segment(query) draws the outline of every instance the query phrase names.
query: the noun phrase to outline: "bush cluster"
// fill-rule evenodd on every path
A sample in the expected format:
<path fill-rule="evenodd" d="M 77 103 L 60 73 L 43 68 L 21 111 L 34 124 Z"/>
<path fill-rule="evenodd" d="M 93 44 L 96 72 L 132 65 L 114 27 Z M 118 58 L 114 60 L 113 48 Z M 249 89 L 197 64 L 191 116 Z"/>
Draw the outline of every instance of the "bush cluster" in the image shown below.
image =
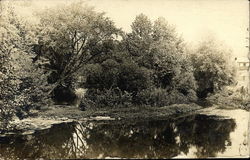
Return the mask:
<path fill-rule="evenodd" d="M 84 74 L 86 77 L 85 87 L 89 89 L 84 100 L 85 102 L 90 101 L 93 107 L 140 105 L 147 105 L 156 107 L 160 107 L 173 104 L 188 103 L 196 102 L 197 98 L 206 98 L 209 94 L 213 94 L 223 89 L 223 87 L 234 83 L 234 67 L 230 66 L 228 56 L 230 53 L 226 50 L 219 48 L 215 41 L 208 40 L 203 42 L 196 50 L 188 50 L 182 39 L 178 36 L 173 27 L 166 22 L 162 17 L 152 23 L 147 16 L 140 13 L 132 24 L 132 32 L 125 34 L 120 42 L 113 46 L 112 50 L 108 52 L 100 58 L 95 58 L 89 64 L 85 66 Z"/>
<path fill-rule="evenodd" d="M 243 87 L 239 88 L 225 87 L 224 89 L 220 91 L 215 94 L 212 94 L 208 96 L 207 100 L 211 102 L 210 103 L 218 105 L 224 108 L 240 108 L 249 110 L 250 108 L 250 102 L 249 104 L 250 98 L 247 92 L 245 92 Z"/>

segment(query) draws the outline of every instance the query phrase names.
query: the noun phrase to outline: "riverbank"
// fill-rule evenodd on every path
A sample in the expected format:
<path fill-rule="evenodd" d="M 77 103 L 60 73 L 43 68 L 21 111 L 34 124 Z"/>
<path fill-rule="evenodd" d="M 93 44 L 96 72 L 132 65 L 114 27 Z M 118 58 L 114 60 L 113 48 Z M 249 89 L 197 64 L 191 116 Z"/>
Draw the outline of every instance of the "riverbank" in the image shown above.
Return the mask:
<path fill-rule="evenodd" d="M 153 119 L 166 118 L 172 115 L 178 115 L 195 111 L 204 108 L 196 104 L 192 103 L 193 104 L 176 104 L 168 106 L 162 107 L 156 108 L 158 107 L 142 106 L 134 106 L 123 108 L 107 108 L 95 109 L 91 109 L 84 111 L 80 111 L 77 107 L 67 106 L 55 106 L 43 112 L 39 112 L 39 117 L 48 118 L 55 118 L 53 119 L 62 118 L 66 118 L 76 120 L 81 120 L 92 119 L 95 117 L 110 117 L 116 119 L 122 120 L 135 119 Z"/>
<path fill-rule="evenodd" d="M 43 110 L 36 110 L 32 111 L 32 115 L 30 117 L 20 120 L 17 118 L 9 123 L 16 129 L 4 134 L 18 134 L 16 133 L 25 134 L 31 134 L 37 130 L 49 129 L 53 125 L 63 123 L 67 123 L 77 121 L 95 121 L 106 120 L 113 121 L 111 120 L 128 121 L 137 121 L 144 120 L 142 121 L 153 120 L 157 120 L 171 118 L 177 118 L 191 114 L 206 112 L 212 112 L 218 109 L 226 110 L 237 109 L 227 106 L 221 106 L 215 105 L 208 107 L 203 107 L 199 105 L 193 103 L 191 104 L 176 104 L 168 106 L 156 108 L 157 107 L 143 106 L 136 106 L 124 108 L 110 108 L 94 109 L 90 109 L 85 111 L 81 111 L 78 107 L 74 106 L 64 105 L 55 105 Z"/>
<path fill-rule="evenodd" d="M 73 109 L 68 106 L 65 110 L 70 109 L 71 114 L 65 113 L 59 117 L 54 117 L 50 119 L 46 119 L 41 117 L 34 117 L 22 120 L 23 124 L 25 122 L 29 125 L 33 124 L 33 130 L 28 130 L 20 135 L 14 135 L 7 137 L 0 137 L 0 140 L 6 150 L 2 155 L 9 155 L 8 146 L 15 149 L 11 151 L 14 155 L 16 150 L 22 150 L 24 155 L 27 156 L 24 149 L 17 146 L 25 146 L 26 150 L 31 146 L 39 149 L 33 152 L 31 156 L 54 157 L 72 158 L 75 156 L 64 150 L 65 144 L 69 145 L 72 144 L 80 151 L 86 149 L 86 145 L 91 147 L 85 152 L 79 152 L 78 158 L 86 157 L 91 158 L 112 158 L 116 157 L 127 158 L 135 157 L 138 155 L 133 155 L 135 149 L 141 158 L 148 156 L 152 158 L 166 157 L 181 158 L 188 158 L 219 157 L 223 158 L 228 157 L 240 158 L 248 156 L 249 151 L 248 130 L 249 112 L 242 109 L 219 109 L 220 107 L 216 105 L 206 108 L 197 109 L 190 112 L 185 109 L 191 106 L 179 105 L 168 106 L 168 111 L 178 108 L 179 111 L 168 116 L 157 116 L 163 120 L 154 120 L 149 115 L 147 119 L 139 119 L 136 121 L 134 116 L 126 119 L 110 117 L 96 113 L 96 116 L 84 117 L 82 122 L 74 122 L 70 123 L 71 120 L 62 116 L 72 115 Z M 153 146 L 154 150 L 147 150 L 147 147 L 141 146 Z M 163 112 L 167 109 L 164 107 L 156 109 L 160 112 L 159 109 Z M 181 144 L 188 144 L 188 148 L 182 148 Z M 203 147 L 207 152 L 197 152 Z M 118 153 L 116 149 L 118 145 L 122 147 Z M 44 128 L 47 124 L 48 129 L 42 130 L 39 126 Z M 185 107 L 181 114 L 177 112 L 181 112 L 181 107 Z M 55 114 L 54 111 L 50 110 L 50 115 Z M 156 114 L 156 111 L 151 111 L 152 115 Z M 175 145 L 175 150 L 169 149 L 169 145 L 172 149 Z M 54 127 L 49 128 L 48 124 L 50 124 Z M 83 147 L 80 142 L 85 142 Z M 162 149 L 163 144 L 167 149 Z M 75 136 L 73 133 L 77 133 L 77 139 Z M 131 107 L 126 109 L 131 111 Z M 83 123 L 85 119 L 88 123 Z M 65 152 L 65 156 L 60 154 Z M 82 112 L 87 114 L 86 110 Z M 167 132 L 168 136 L 164 137 Z M 68 138 L 73 137 L 70 141 Z M 26 141 L 20 142 L 21 139 Z M 61 125 L 53 125 L 59 123 Z M 90 154 L 94 150 L 94 154 Z M 127 145 L 129 148 L 125 149 Z M 148 112 L 150 111 L 144 108 Z M 52 150 L 55 152 L 50 152 Z"/>
<path fill-rule="evenodd" d="M 218 109 L 232 110 L 233 109 L 241 109 L 246 111 L 250 111 L 250 105 L 227 105 L 221 104 L 223 105 L 218 105 Z"/>
<path fill-rule="evenodd" d="M 161 120 L 152 120 L 130 121 L 114 120 L 113 118 L 95 117 L 95 121 L 79 122 L 75 122 L 64 124 L 54 125 L 50 128 L 41 131 L 37 130 L 33 133 L 22 135 L 13 135 L 6 137 L 0 137 L 2 151 L 0 157 L 7 159 L 4 157 L 13 157 L 12 159 L 36 158 L 40 157 L 49 158 L 100 158 L 104 159 L 119 158 L 213 158 L 217 157 L 224 158 L 229 157 L 238 158 L 242 158 L 247 156 L 249 152 L 247 137 L 248 130 L 247 128 L 249 116 L 249 112 L 241 109 L 226 110 L 224 109 L 218 109 L 218 106 L 208 107 L 188 114 L 179 114 L 175 119 L 169 118 Z M 96 121 L 99 119 L 106 121 Z M 35 148 L 35 150 L 30 150 L 30 148 Z"/>
<path fill-rule="evenodd" d="M 12 131 L 5 134 L 14 134 L 18 133 L 23 134 L 31 134 L 37 130 L 41 130 L 49 128 L 55 124 L 63 123 L 67 123 L 75 121 L 112 120 L 128 121 L 143 120 L 164 119 L 172 117 L 176 117 L 184 115 L 190 113 L 194 113 L 203 108 L 199 105 L 192 103 L 194 104 L 176 104 L 168 106 L 158 108 L 146 106 L 138 106 L 123 108 L 109 108 L 95 109 L 83 111 L 79 110 L 79 108 L 74 106 L 53 106 L 44 110 L 40 111 L 33 111 L 32 116 L 24 119 L 20 120 L 16 118 L 15 120 L 11 122 L 11 125 L 16 129 Z"/>

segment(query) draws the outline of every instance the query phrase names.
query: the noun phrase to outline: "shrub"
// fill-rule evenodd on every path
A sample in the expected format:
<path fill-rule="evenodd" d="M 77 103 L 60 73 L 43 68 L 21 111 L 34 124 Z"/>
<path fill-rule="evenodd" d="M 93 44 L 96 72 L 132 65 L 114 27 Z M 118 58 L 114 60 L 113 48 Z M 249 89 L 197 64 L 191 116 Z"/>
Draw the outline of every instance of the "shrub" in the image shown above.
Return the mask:
<path fill-rule="evenodd" d="M 86 93 L 86 95 L 84 99 L 83 98 L 82 106 L 94 108 L 113 107 L 117 107 L 121 106 L 126 107 L 132 104 L 132 94 L 125 91 L 123 91 L 118 88 L 112 88 L 110 89 L 101 90 L 97 89 L 89 89 Z"/>
<path fill-rule="evenodd" d="M 134 99 L 135 103 L 142 105 L 148 105 L 158 107 L 166 106 L 168 105 L 175 104 L 188 103 L 193 102 L 196 100 L 196 96 L 195 92 L 191 90 L 187 95 L 182 94 L 182 93 L 177 90 L 168 91 L 167 89 L 159 88 L 153 88 L 149 89 L 146 89 L 139 92 Z"/>
<path fill-rule="evenodd" d="M 238 108 L 249 109 L 250 96 L 248 94 L 244 94 L 242 91 L 242 88 L 238 89 L 234 87 L 225 87 L 224 89 L 220 91 L 215 94 L 210 94 L 207 99 L 208 100 L 212 103 L 218 105 L 222 107 L 231 107 Z"/>
<path fill-rule="evenodd" d="M 197 97 L 196 99 L 196 94 L 193 90 L 189 90 L 187 94 L 185 95 L 179 91 L 178 90 L 174 90 L 170 92 L 169 97 L 169 104 L 185 104 L 190 103 L 196 101 Z"/>
<path fill-rule="evenodd" d="M 159 107 L 164 106 L 168 104 L 168 92 L 167 94 L 166 89 L 158 88 L 149 88 L 151 89 L 146 89 L 142 90 L 138 93 L 134 99 L 135 101 L 135 103 L 142 105 L 158 106 Z"/>
<path fill-rule="evenodd" d="M 118 86 L 121 90 L 136 94 L 138 92 L 141 90 L 148 88 L 152 85 L 152 81 L 150 75 L 150 70 L 147 69 L 143 67 L 139 67 L 137 64 L 129 62 L 126 62 L 120 66 L 120 72 L 118 76 Z"/>

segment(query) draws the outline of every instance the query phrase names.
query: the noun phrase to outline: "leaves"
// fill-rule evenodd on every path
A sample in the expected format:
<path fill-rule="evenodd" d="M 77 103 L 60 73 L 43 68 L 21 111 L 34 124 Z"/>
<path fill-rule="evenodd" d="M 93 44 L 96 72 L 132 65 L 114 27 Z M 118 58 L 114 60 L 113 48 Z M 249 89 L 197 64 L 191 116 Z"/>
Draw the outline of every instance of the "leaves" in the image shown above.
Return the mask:
<path fill-rule="evenodd" d="M 0 129 L 7 129 L 10 127 L 8 122 L 11 120 L 18 110 L 24 110 L 28 112 L 32 106 L 36 106 L 42 103 L 46 103 L 45 99 L 49 97 L 46 94 L 46 83 L 47 79 L 44 74 L 43 70 L 38 67 L 38 65 L 33 63 L 32 60 L 34 57 L 30 44 L 36 43 L 36 38 L 33 32 L 33 27 L 25 21 L 16 15 L 12 7 L 7 5 L 6 4 L 0 18 L 4 20 L 0 22 L 0 31 L 3 36 L 1 37 L 0 46 L 1 49 L 0 54 L 0 99 L 1 103 L 0 110 L 0 123 L 1 121 Z M 33 98 L 36 97 L 36 100 Z"/>
<path fill-rule="evenodd" d="M 39 27 L 41 31 L 39 36 L 40 38 L 39 44 L 40 48 L 37 53 L 39 58 L 43 58 L 47 59 L 49 63 L 46 66 L 47 70 L 53 70 L 54 76 L 52 74 L 53 83 L 57 85 L 63 84 L 67 81 L 73 77 L 90 61 L 95 57 L 103 53 L 107 52 L 105 46 L 107 41 L 113 40 L 119 31 L 115 26 L 113 22 L 102 13 L 95 12 L 92 7 L 85 6 L 80 2 L 78 3 L 73 3 L 69 5 L 63 5 L 58 8 L 51 8 L 45 11 L 37 14 L 40 18 L 40 23 Z M 65 84 L 69 87 L 72 87 L 71 84 Z"/>
<path fill-rule="evenodd" d="M 233 64 L 230 60 L 230 53 L 231 52 L 226 49 L 221 47 L 214 41 L 209 40 L 201 43 L 200 45 L 191 56 L 192 62 L 195 70 L 194 71 L 195 78 L 197 82 L 199 87 L 198 90 L 198 94 L 200 94 L 200 96 L 204 96 L 206 97 L 208 93 L 214 93 L 219 90 L 223 89 L 223 87 L 228 85 L 233 84 L 234 80 L 235 71 L 234 66 L 230 65 Z"/>
<path fill-rule="evenodd" d="M 93 89 L 93 88 L 103 90 L 111 89 L 117 87 L 123 91 L 126 91 L 133 94 L 133 103 L 142 103 L 149 104 L 145 99 L 148 99 L 151 95 L 154 100 L 150 100 L 150 104 L 166 105 L 173 103 L 177 103 L 177 100 L 184 99 L 183 97 L 187 97 L 185 102 L 192 101 L 196 99 L 195 91 L 197 87 L 193 72 L 193 67 L 190 62 L 190 60 L 185 53 L 185 46 L 182 39 L 177 35 L 173 27 L 169 25 L 165 19 L 161 18 L 157 19 L 153 24 L 146 15 L 140 14 L 135 19 L 131 26 L 132 32 L 125 35 L 120 43 L 116 44 L 118 46 L 122 46 L 121 48 L 117 47 L 108 54 L 105 60 L 94 65 L 98 66 L 98 70 L 94 69 L 89 69 L 91 74 L 87 74 L 87 87 Z M 123 55 L 123 58 L 118 59 L 116 58 Z M 168 100 L 167 96 L 173 97 Z M 160 92 L 164 96 L 159 96 Z M 152 102 L 158 100 L 161 102 Z"/>

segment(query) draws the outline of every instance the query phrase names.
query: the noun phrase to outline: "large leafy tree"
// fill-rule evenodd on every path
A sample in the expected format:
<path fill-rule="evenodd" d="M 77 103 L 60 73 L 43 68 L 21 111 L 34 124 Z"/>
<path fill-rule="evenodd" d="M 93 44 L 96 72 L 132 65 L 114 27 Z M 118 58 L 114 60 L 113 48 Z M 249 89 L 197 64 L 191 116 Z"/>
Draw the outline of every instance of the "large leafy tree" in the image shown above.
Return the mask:
<path fill-rule="evenodd" d="M 11 20 L 7 17 L 6 8 L 3 4 L 4 3 L 0 2 L 0 32 L 1 36 L 0 45 L 0 129 L 4 128 L 8 126 L 8 121 L 11 119 L 14 112 L 14 96 L 13 94 L 17 91 L 18 85 L 16 82 L 15 72 L 13 66 L 11 62 L 11 54 L 15 48 L 15 44 L 11 43 L 16 41 L 19 37 L 16 33 L 17 29 L 12 25 L 11 24 Z"/>
<path fill-rule="evenodd" d="M 198 87 L 197 93 L 199 97 L 203 98 L 207 97 L 209 93 L 214 93 L 218 91 L 224 89 L 222 88 L 226 86 L 234 83 L 234 81 L 235 69 L 231 60 L 230 57 L 231 52 L 213 39 L 208 39 L 208 40 L 201 42 L 199 45 L 191 55 L 192 63 L 194 67 L 194 73 L 196 81 L 197 81 Z"/>
<path fill-rule="evenodd" d="M 33 63 L 32 60 L 34 57 L 31 50 L 31 44 L 35 44 L 36 40 L 32 27 L 15 13 L 15 9 L 11 3 L 5 3 L 1 2 L 0 23 L 0 32 L 1 36 L 0 45 L 0 108 L 0 117 L 1 127 L 8 128 L 8 123 L 14 115 L 19 113 L 19 117 L 23 116 L 20 112 L 26 111 L 28 112 L 31 107 L 46 103 L 45 99 L 47 99 L 46 92 L 45 92 L 47 88 L 45 79 L 43 73 L 42 69 L 39 69 L 38 65 Z"/>
<path fill-rule="evenodd" d="M 143 14 L 139 14 L 132 23 L 131 27 L 132 31 L 131 33 L 127 33 L 124 38 L 124 43 L 126 47 L 126 48 L 136 62 L 141 66 L 143 66 L 147 68 L 152 69 L 153 65 L 152 57 L 153 57 L 151 53 L 151 48 L 153 41 L 152 33 L 153 29 L 153 25 L 149 18 L 145 15 Z"/>
<path fill-rule="evenodd" d="M 102 13 L 95 12 L 92 7 L 85 6 L 81 2 L 77 3 L 73 3 L 69 5 L 65 5 L 55 8 L 50 8 L 43 12 L 38 14 L 40 18 L 39 31 L 40 38 L 38 45 L 34 47 L 37 54 L 35 59 L 43 59 L 47 64 L 43 66 L 52 72 L 49 78 L 49 82 L 54 85 L 54 88 L 61 86 L 68 88 L 74 88 L 73 83 L 77 73 L 88 63 L 95 57 L 98 55 L 105 54 L 109 49 L 108 45 L 115 37 L 119 31 L 115 26 L 113 22 Z"/>
<path fill-rule="evenodd" d="M 133 56 L 135 60 L 139 65 L 139 66 L 143 66 L 150 70 L 152 74 L 150 76 L 154 79 L 154 83 L 155 87 L 165 88 L 169 92 L 175 90 L 186 96 L 190 93 L 194 96 L 195 95 L 196 83 L 193 74 L 193 68 L 187 55 L 185 49 L 185 45 L 181 37 L 178 36 L 173 26 L 169 25 L 165 19 L 161 17 L 155 20 L 153 25 L 147 16 L 141 14 L 136 17 L 135 21 L 131 24 L 132 32 L 128 34 L 125 38 L 125 43 L 129 53 Z"/>
<path fill-rule="evenodd" d="M 127 49 L 129 50 L 130 54 L 136 57 L 138 57 L 138 59 L 149 52 L 150 45 L 152 42 L 152 35 L 151 37 L 152 31 L 152 24 L 150 20 L 146 15 L 142 14 L 141 14 L 137 16 L 136 17 L 134 21 L 131 26 L 132 32 L 127 34 L 126 36 L 127 36 L 125 40 L 127 45 Z"/>

